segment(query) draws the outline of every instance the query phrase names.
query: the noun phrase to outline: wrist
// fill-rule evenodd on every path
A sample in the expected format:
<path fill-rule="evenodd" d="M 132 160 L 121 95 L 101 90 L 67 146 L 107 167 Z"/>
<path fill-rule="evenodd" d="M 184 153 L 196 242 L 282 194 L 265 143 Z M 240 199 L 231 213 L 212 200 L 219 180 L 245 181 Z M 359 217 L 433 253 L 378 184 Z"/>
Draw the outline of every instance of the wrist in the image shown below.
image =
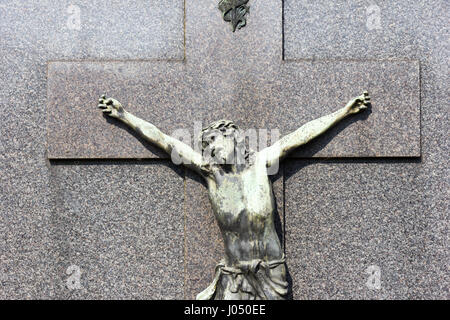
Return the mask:
<path fill-rule="evenodd" d="M 351 114 L 352 108 L 353 107 L 349 104 L 345 106 L 345 107 L 341 109 L 342 116 L 343 118 Z"/>
<path fill-rule="evenodd" d="M 125 123 L 128 123 L 128 112 L 126 111 L 122 108 L 122 109 L 117 111 L 117 119 L 118 119 Z"/>

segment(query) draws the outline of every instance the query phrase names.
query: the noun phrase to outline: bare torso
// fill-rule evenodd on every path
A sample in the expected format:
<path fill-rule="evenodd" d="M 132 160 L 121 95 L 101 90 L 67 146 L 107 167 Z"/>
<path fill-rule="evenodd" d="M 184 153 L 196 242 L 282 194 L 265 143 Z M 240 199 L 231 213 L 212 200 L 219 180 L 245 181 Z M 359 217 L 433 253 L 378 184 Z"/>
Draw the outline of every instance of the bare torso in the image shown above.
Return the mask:
<path fill-rule="evenodd" d="M 244 155 L 240 147 L 245 140 L 240 135 L 237 126 L 230 120 L 221 120 L 213 123 L 202 131 L 200 144 L 203 152 L 197 152 L 181 141 L 165 134 L 153 125 L 127 112 L 117 100 L 103 96 L 99 100 L 99 106 L 104 113 L 125 123 L 146 139 L 162 149 L 172 156 L 177 155 L 177 160 L 182 159 L 184 164 L 204 176 L 207 182 L 210 200 L 224 240 L 225 248 L 225 267 L 222 262 L 217 265 L 214 280 L 211 285 L 198 295 L 197 299 L 283 299 L 288 291 L 288 287 L 284 257 L 274 224 L 275 203 L 271 183 L 267 175 L 266 167 L 280 160 L 297 147 L 305 144 L 321 134 L 349 115 L 365 110 L 370 104 L 369 94 L 365 92 L 361 96 L 354 98 L 343 108 L 306 124 L 282 138 L 269 147 L 262 149 L 256 156 L 253 163 L 242 170 L 238 169 L 237 163 L 230 165 L 219 166 L 204 160 L 204 151 L 213 158 L 225 159 L 234 154 Z"/>
<path fill-rule="evenodd" d="M 210 200 L 224 240 L 226 257 L 226 263 L 230 265 L 242 261 L 250 261 L 258 258 L 267 261 L 280 259 L 282 255 L 281 245 L 274 226 L 274 217 L 275 203 L 271 183 L 266 172 L 265 162 L 256 160 L 254 164 L 238 173 L 220 173 L 216 172 L 214 176 L 207 179 Z"/>

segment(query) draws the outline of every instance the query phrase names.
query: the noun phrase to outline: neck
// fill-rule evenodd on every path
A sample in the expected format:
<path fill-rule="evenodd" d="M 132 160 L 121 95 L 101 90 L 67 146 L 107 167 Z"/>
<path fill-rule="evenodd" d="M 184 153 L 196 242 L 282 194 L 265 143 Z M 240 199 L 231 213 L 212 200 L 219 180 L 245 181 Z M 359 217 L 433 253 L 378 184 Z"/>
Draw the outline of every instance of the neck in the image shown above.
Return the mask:
<path fill-rule="evenodd" d="M 232 164 L 222 164 L 224 165 L 219 165 L 219 170 L 225 173 L 238 173 L 238 169 L 237 169 L 236 165 Z"/>

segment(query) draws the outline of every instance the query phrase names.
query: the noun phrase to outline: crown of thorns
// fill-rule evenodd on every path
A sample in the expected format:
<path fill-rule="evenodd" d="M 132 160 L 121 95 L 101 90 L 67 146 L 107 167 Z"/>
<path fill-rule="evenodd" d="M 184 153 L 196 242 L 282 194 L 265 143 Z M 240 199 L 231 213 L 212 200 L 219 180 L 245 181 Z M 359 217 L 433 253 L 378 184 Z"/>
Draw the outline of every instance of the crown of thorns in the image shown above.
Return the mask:
<path fill-rule="evenodd" d="M 230 120 L 219 120 L 212 123 L 206 127 L 202 129 L 201 133 L 199 137 L 199 142 L 202 149 L 205 149 L 208 143 L 207 142 L 203 140 L 203 137 L 210 132 L 220 131 L 224 131 L 229 128 L 232 128 L 236 130 L 239 130 L 238 126 L 232 121 Z"/>

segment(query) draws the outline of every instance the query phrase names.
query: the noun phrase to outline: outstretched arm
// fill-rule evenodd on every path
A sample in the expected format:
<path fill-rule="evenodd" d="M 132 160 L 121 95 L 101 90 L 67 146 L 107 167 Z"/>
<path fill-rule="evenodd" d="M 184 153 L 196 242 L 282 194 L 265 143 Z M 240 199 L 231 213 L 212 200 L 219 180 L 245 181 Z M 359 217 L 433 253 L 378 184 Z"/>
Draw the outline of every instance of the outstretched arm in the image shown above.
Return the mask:
<path fill-rule="evenodd" d="M 261 155 L 266 160 L 266 164 L 269 168 L 274 162 L 282 159 L 290 152 L 302 145 L 305 144 L 323 133 L 343 119 L 352 114 L 355 114 L 366 109 L 370 103 L 370 98 L 368 92 L 362 93 L 364 94 L 353 99 L 343 108 L 333 113 L 307 123 L 295 131 L 285 136 L 271 146 L 262 150 Z"/>
<path fill-rule="evenodd" d="M 106 114 L 121 121 L 133 129 L 148 141 L 162 149 L 170 155 L 174 152 L 176 152 L 186 166 L 202 174 L 202 158 L 201 154 L 195 151 L 189 146 L 175 138 L 165 134 L 152 124 L 133 115 L 125 110 L 119 101 L 111 98 L 107 98 L 104 94 L 99 100 L 99 104 L 98 107 Z"/>

